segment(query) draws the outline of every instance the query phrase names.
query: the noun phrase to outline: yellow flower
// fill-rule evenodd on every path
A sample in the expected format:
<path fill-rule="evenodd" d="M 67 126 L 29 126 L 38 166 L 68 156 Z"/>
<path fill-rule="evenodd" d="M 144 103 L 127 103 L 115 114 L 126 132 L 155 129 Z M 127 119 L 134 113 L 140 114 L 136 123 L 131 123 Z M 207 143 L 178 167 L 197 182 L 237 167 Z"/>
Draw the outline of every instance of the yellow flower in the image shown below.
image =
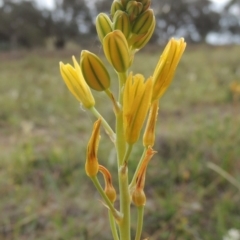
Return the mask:
<path fill-rule="evenodd" d="M 77 99 L 79 101 L 85 106 L 83 107 L 89 108 L 93 107 L 95 105 L 95 101 L 92 95 L 91 91 L 89 87 L 85 81 L 83 76 L 79 65 L 76 60 L 74 56 L 72 58 L 74 63 L 74 67 L 69 64 L 64 64 L 60 61 L 60 71 L 63 79 L 65 83 L 70 91 Z"/>
<path fill-rule="evenodd" d="M 158 99 L 164 94 L 166 90 L 169 86 L 172 80 L 177 66 L 185 49 L 186 45 L 186 43 L 183 38 L 182 38 L 178 40 L 172 38 L 168 43 L 163 52 L 155 69 L 153 76 L 153 87 L 152 102 Z"/>
<path fill-rule="evenodd" d="M 123 95 L 123 120 L 125 136 L 127 143 L 131 144 L 135 143 L 138 139 L 145 119 L 150 105 L 151 96 L 152 92 L 152 78 L 149 78 L 145 83 L 142 75 L 138 74 L 133 77 L 131 72 L 128 78 L 127 78 Z"/>
<path fill-rule="evenodd" d="M 101 119 L 98 119 L 94 124 L 92 134 L 89 141 L 87 148 L 87 157 L 85 165 L 85 169 L 86 173 L 89 177 L 93 177 L 97 175 L 99 168 L 98 160 L 97 156 L 97 152 L 100 138 L 100 131 Z"/>
<path fill-rule="evenodd" d="M 155 130 L 157 118 L 158 112 L 158 107 L 159 101 L 155 100 L 152 104 L 150 108 L 150 110 L 146 126 L 145 131 L 143 137 L 143 145 L 146 147 L 153 146 L 155 141 Z"/>

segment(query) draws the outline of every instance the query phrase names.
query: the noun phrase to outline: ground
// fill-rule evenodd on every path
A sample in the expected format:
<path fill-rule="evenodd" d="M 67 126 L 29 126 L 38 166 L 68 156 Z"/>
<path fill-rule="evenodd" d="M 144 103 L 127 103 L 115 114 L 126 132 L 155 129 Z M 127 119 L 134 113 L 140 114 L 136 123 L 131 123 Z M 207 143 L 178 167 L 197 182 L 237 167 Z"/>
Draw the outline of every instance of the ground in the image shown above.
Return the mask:
<path fill-rule="evenodd" d="M 0 213 L 0 240 L 23 240 L 36 239 L 40 240 L 111 239 L 106 210 L 99 200 L 99 196 L 84 172 L 85 153 L 94 118 L 90 113 L 83 109 L 67 90 L 59 74 L 59 61 L 70 62 L 72 54 L 79 56 L 80 50 L 57 52 L 35 51 L 29 52 L 0 53 Z M 240 184 L 240 97 L 231 86 L 235 82 L 240 84 L 239 46 L 216 48 L 205 46 L 188 46 L 174 78 L 172 85 L 161 100 L 157 131 L 157 139 L 154 147 L 158 152 L 151 161 L 147 174 L 146 193 L 147 199 L 143 237 L 148 237 L 152 240 L 188 240 L 196 239 L 211 240 L 222 239 L 229 229 L 240 229 L 240 193 L 238 188 Z M 147 77 L 152 74 L 162 49 L 154 48 L 137 54 L 132 70 L 143 74 Z M 103 131 L 99 152 L 99 161 L 108 166 L 114 177 L 114 183 L 117 187 L 116 162 L 113 147 Z M 94 93 L 96 97 L 97 107 L 113 126 L 114 120 L 112 110 L 104 94 Z M 130 163 L 130 176 L 141 154 L 141 141 L 134 148 Z M 224 175 L 209 167 L 210 162 L 231 176 L 239 185 L 235 186 Z M 113 89 L 117 80 L 114 72 L 110 70 Z M 101 48 L 93 51 L 103 57 Z M 132 215 L 134 231 L 135 210 L 133 207 Z"/>

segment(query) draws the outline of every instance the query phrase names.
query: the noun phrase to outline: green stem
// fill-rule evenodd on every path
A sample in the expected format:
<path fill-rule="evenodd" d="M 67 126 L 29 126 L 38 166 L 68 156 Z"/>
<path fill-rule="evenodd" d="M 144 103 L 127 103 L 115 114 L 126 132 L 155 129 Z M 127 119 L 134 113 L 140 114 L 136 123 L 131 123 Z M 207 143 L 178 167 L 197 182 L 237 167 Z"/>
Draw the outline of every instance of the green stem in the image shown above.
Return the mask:
<path fill-rule="evenodd" d="M 123 218 L 121 222 L 119 223 L 120 237 L 121 240 L 130 240 L 130 196 L 128 188 L 128 170 L 127 165 L 123 165 L 125 166 L 121 166 L 119 170 L 119 181 L 120 201 L 120 211 L 123 215 Z"/>
<path fill-rule="evenodd" d="M 117 233 L 116 223 L 113 215 L 111 211 L 109 210 L 108 212 L 110 225 L 113 237 L 114 240 L 119 240 L 118 231 Z"/>
<path fill-rule="evenodd" d="M 138 214 L 137 221 L 137 228 L 136 233 L 135 240 L 140 240 L 142 232 L 143 221 L 144 211 L 144 206 L 141 206 L 137 207 Z"/>
<path fill-rule="evenodd" d="M 103 117 L 96 109 L 97 108 L 93 107 L 89 109 L 96 117 L 101 119 L 102 121 L 102 123 L 105 129 L 111 140 L 115 143 L 116 139 L 116 135 L 105 119 Z"/>
<path fill-rule="evenodd" d="M 121 105 L 122 105 L 123 97 L 123 87 L 126 81 L 127 77 L 127 72 L 123 72 L 125 73 L 118 73 L 119 85 L 119 96 L 118 100 Z"/>
<path fill-rule="evenodd" d="M 124 135 L 123 120 L 123 113 L 121 109 L 116 115 L 116 146 L 118 162 L 118 174 L 119 182 L 120 204 L 120 211 L 123 215 L 123 219 L 122 220 L 119 224 L 120 239 L 123 240 L 130 240 L 130 196 L 128 188 L 128 168 L 127 164 L 123 165 L 121 164 L 124 162 L 124 158 L 126 153 L 126 143 Z M 125 81 L 126 81 L 127 73 L 120 73 L 118 74 L 119 82 L 119 93 L 118 100 L 121 107 L 122 107 L 123 99 L 123 89 Z"/>
<path fill-rule="evenodd" d="M 95 177 L 91 177 L 91 179 L 99 193 L 104 200 L 107 206 L 115 218 L 116 220 L 120 221 L 122 220 L 122 216 L 120 214 L 114 207 L 112 203 L 107 196 L 102 188 L 102 187 L 99 182 L 97 176 L 93 176 Z"/>
<path fill-rule="evenodd" d="M 127 151 L 125 153 L 125 157 L 124 155 L 123 162 L 120 164 L 122 165 L 128 162 L 129 157 L 131 153 L 133 145 L 132 144 L 128 144 L 127 147 Z"/>
<path fill-rule="evenodd" d="M 131 191 L 131 190 L 134 186 L 136 182 L 137 175 L 140 167 L 144 159 L 147 149 L 148 148 L 144 148 L 144 150 L 140 160 L 136 169 L 133 177 L 131 182 L 129 186 L 129 190 Z"/>

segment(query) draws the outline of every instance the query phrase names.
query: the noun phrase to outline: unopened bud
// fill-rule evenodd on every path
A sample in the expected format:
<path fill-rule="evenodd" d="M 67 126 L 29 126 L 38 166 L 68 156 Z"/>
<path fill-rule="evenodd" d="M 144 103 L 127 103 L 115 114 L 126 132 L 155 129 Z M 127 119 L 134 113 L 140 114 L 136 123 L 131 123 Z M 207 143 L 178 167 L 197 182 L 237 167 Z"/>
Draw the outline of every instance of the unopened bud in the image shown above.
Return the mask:
<path fill-rule="evenodd" d="M 154 18 L 154 14 L 152 9 L 149 9 L 147 10 L 137 17 L 137 18 L 134 22 L 133 26 L 132 27 L 132 32 L 136 34 L 144 34 L 148 32 L 152 25 L 155 20 Z"/>
<path fill-rule="evenodd" d="M 113 66 L 117 72 L 125 72 L 129 67 L 131 62 L 130 53 L 127 41 L 123 33 L 119 30 L 114 30 L 114 31 L 108 34 L 107 35 L 103 40 L 103 48 L 105 55 L 107 59 Z"/>
<path fill-rule="evenodd" d="M 123 11 L 124 9 L 123 5 L 119 1 L 115 0 L 114 2 L 113 0 L 113 4 L 112 2 L 110 13 L 111 11 L 111 17 L 113 18 L 116 12 L 119 10 Z"/>
<path fill-rule="evenodd" d="M 143 6 L 141 2 L 133 1 L 129 1 L 127 4 L 126 10 L 130 17 L 130 20 L 133 21 L 134 21 L 141 12 L 143 8 Z"/>
<path fill-rule="evenodd" d="M 143 12 L 149 8 L 151 4 L 151 0 L 137 0 L 139 1 L 143 4 L 143 8 L 142 12 Z"/>
<path fill-rule="evenodd" d="M 130 0 L 121 0 L 121 2 L 124 8 L 126 8 L 127 4 Z"/>
<path fill-rule="evenodd" d="M 131 44 L 133 49 L 138 49 L 138 50 L 144 47 L 148 42 L 152 36 L 153 33 L 155 28 L 156 23 L 155 18 L 155 16 L 151 26 L 150 27 L 147 33 L 143 34 L 139 36 L 137 35 L 136 37 L 136 41 L 135 41 Z"/>
<path fill-rule="evenodd" d="M 122 31 L 124 35 L 126 38 L 127 39 L 131 32 L 131 26 L 129 18 L 129 16 L 126 12 L 118 10 L 115 15 L 114 14 L 113 27 L 114 30 L 118 30 Z"/>
<path fill-rule="evenodd" d="M 109 33 L 112 31 L 112 23 L 110 19 L 107 14 L 103 13 L 101 13 L 97 16 L 96 21 L 96 28 L 98 36 L 101 42 L 102 42 L 104 37 Z"/>
<path fill-rule="evenodd" d="M 108 72 L 100 58 L 94 54 L 88 51 L 85 50 L 81 52 L 81 58 L 80 63 L 83 75 L 88 85 L 93 89 L 97 91 L 103 91 L 109 88 L 110 84 L 110 77 Z"/>

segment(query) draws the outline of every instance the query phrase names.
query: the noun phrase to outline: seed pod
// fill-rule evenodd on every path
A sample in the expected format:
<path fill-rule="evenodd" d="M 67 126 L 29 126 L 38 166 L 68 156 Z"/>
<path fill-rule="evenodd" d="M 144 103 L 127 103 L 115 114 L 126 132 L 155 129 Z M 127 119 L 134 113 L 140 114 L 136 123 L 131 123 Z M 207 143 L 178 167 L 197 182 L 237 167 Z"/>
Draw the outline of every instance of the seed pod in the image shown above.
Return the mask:
<path fill-rule="evenodd" d="M 96 176 L 99 170 L 99 165 L 97 155 L 98 148 L 100 137 L 100 131 L 101 119 L 98 119 L 94 124 L 92 134 L 89 141 L 87 149 L 87 156 L 85 165 L 85 169 L 86 173 L 89 177 L 93 177 Z"/>
<path fill-rule="evenodd" d="M 116 191 L 114 187 L 113 186 L 112 182 L 112 178 L 111 174 L 108 169 L 101 165 L 99 165 L 99 170 L 103 175 L 105 184 L 105 188 L 104 190 L 107 196 L 112 203 L 114 203 L 116 199 Z"/>

